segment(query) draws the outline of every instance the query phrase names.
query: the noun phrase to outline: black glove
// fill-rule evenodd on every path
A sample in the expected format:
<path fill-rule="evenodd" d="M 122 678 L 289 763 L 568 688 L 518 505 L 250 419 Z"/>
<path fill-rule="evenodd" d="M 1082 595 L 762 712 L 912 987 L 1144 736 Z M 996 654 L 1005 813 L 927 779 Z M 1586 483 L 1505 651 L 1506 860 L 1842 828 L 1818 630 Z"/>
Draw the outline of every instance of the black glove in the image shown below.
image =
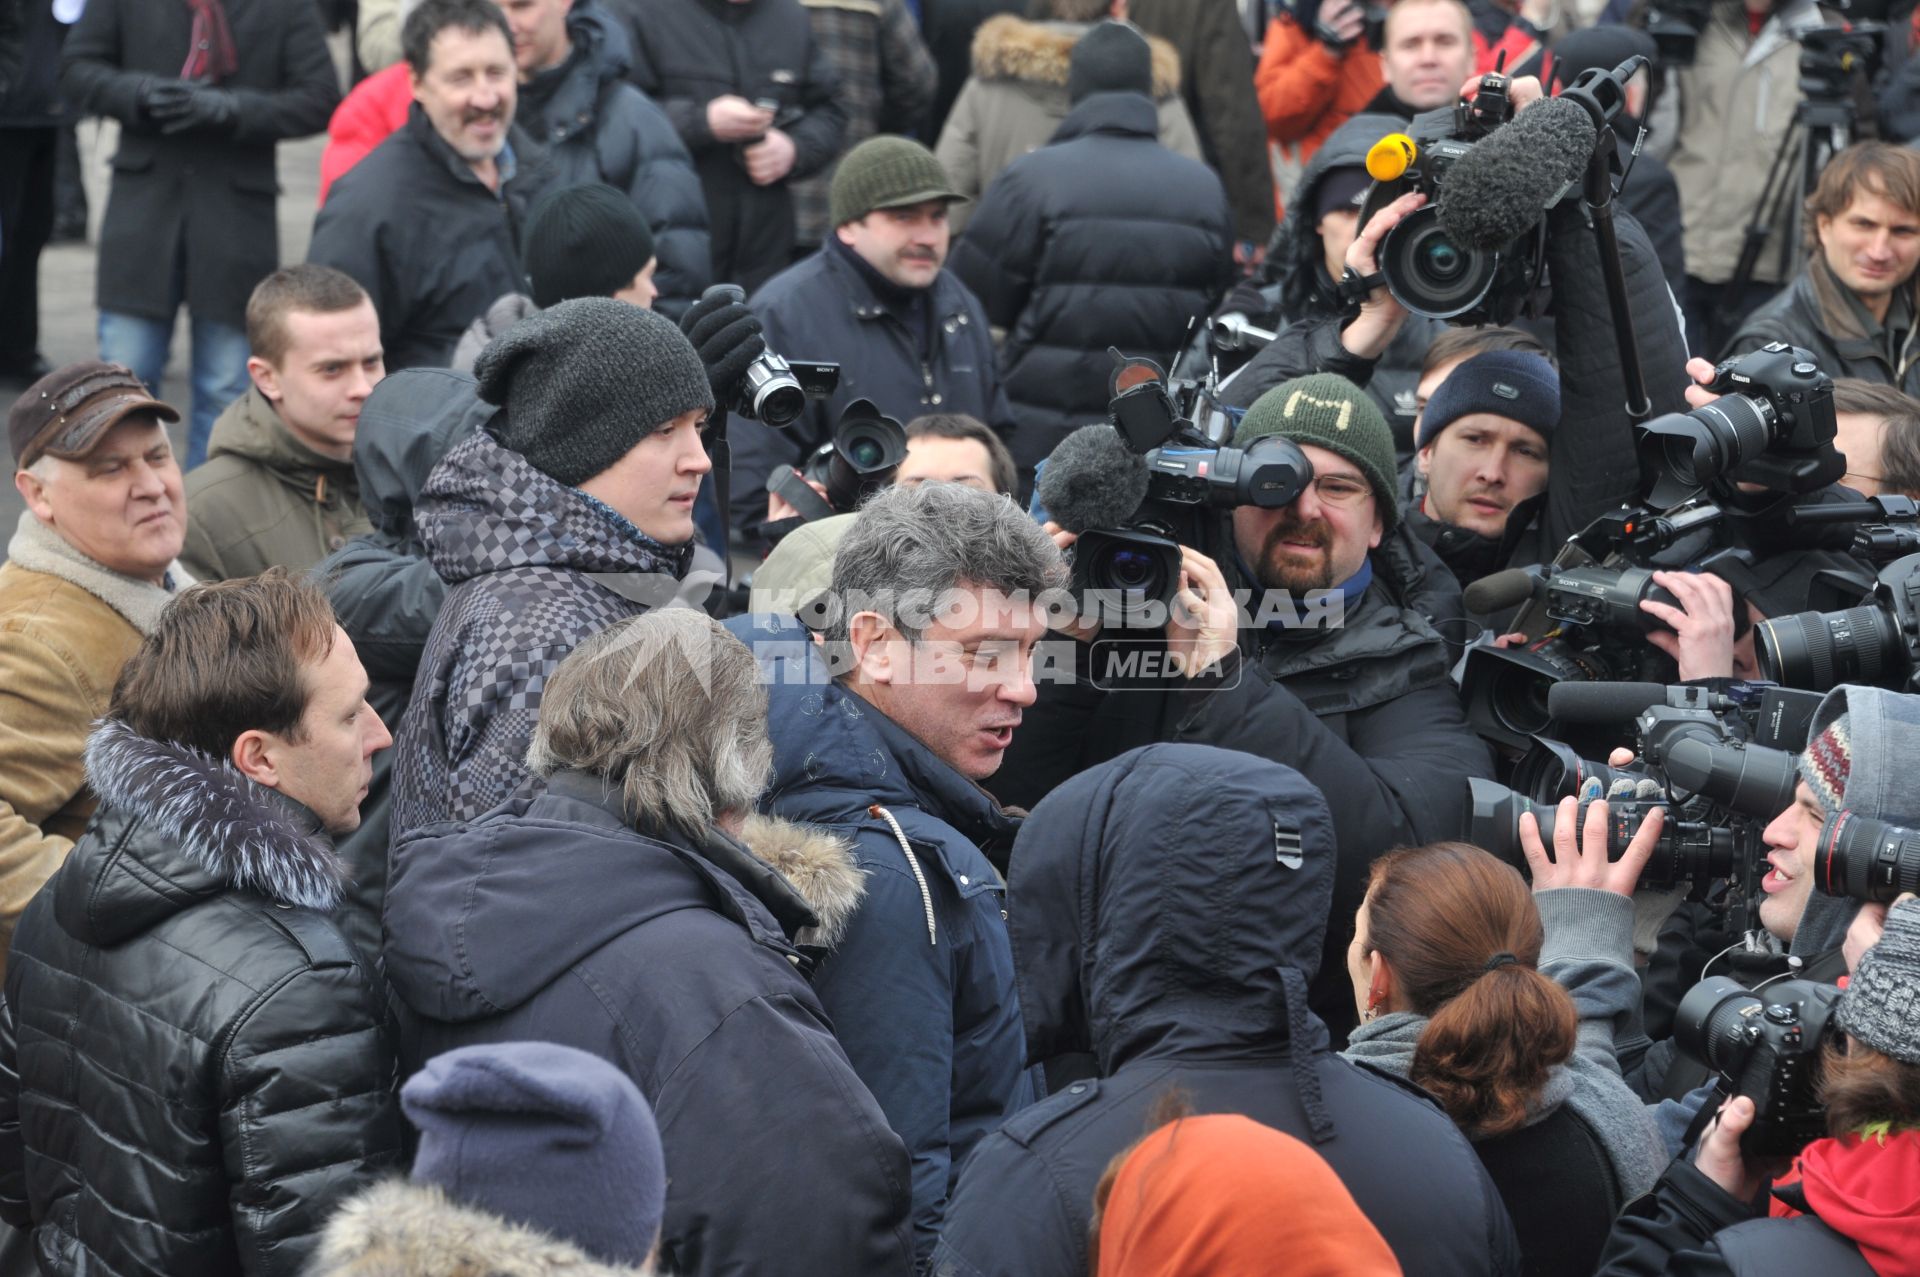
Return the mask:
<path fill-rule="evenodd" d="M 1234 313 L 1243 314 L 1253 321 L 1258 322 L 1265 320 L 1274 309 L 1273 303 L 1269 301 L 1258 284 L 1249 279 L 1238 282 L 1215 312 L 1215 318 Z"/>
<path fill-rule="evenodd" d="M 169 135 L 190 131 L 231 133 L 237 125 L 239 114 L 239 100 L 232 91 L 177 80 L 156 82 L 150 89 L 142 85 L 142 108 L 147 115 L 159 124 L 162 132 Z"/>
<path fill-rule="evenodd" d="M 735 286 L 721 285 L 711 288 L 682 315 L 681 326 L 706 368 L 716 399 L 723 407 L 733 399 L 748 366 L 767 350 L 760 319 L 744 305 L 744 293 Z"/>

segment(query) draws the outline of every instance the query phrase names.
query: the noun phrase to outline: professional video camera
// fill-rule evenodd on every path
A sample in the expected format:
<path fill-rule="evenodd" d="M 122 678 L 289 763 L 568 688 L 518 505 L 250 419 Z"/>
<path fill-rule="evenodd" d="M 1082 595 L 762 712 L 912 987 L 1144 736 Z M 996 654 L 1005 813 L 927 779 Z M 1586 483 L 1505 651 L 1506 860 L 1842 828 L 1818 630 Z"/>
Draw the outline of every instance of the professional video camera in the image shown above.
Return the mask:
<path fill-rule="evenodd" d="M 1920 831 L 1840 810 L 1827 816 L 1813 856 L 1814 885 L 1825 894 L 1874 903 L 1891 903 L 1905 892 L 1920 892 Z"/>
<path fill-rule="evenodd" d="M 810 455 L 799 474 L 789 467 L 779 466 L 767 479 L 767 490 L 787 500 L 805 521 L 854 511 L 869 494 L 890 485 L 906 455 L 906 434 L 900 422 L 881 413 L 875 404 L 863 397 L 847 405 L 830 438 Z M 827 489 L 824 500 L 810 484 L 819 483 Z"/>
<path fill-rule="evenodd" d="M 1658 842 L 1639 878 L 1639 886 L 1665 888 L 1684 882 L 1727 877 L 1735 867 L 1736 849 L 1733 832 L 1702 821 L 1680 819 L 1669 816 L 1661 830 Z M 1469 841 L 1515 865 L 1523 864 L 1518 817 L 1531 811 L 1538 822 L 1543 843 L 1551 846 L 1557 814 L 1557 805 L 1536 803 L 1495 782 L 1475 778 L 1469 781 L 1471 804 Z M 1609 860 L 1618 860 L 1648 813 L 1657 808 L 1672 809 L 1666 801 L 1624 798 L 1607 801 L 1607 852 Z M 1583 828 L 1592 799 L 1580 800 L 1577 821 Z"/>
<path fill-rule="evenodd" d="M 1832 611 L 1810 611 L 1764 620 L 1756 626 L 1756 657 L 1764 677 L 1794 687 L 1822 693 L 1847 682 L 1897 689 L 1913 687 L 1920 664 L 1920 554 L 1909 554 L 1883 567 L 1865 600 L 1860 605 Z"/>
<path fill-rule="evenodd" d="M 831 395 L 839 383 L 840 367 L 837 363 L 789 360 L 769 349 L 753 361 L 744 373 L 729 408 L 739 416 L 777 428 L 786 428 L 801 416 L 809 398 L 823 399 Z M 735 284 L 713 284 L 702 294 L 701 301 L 718 297 L 734 303 L 745 302 L 746 292 Z"/>
<path fill-rule="evenodd" d="M 1755 1119 L 1741 1138 L 1742 1152 L 1755 1159 L 1792 1156 L 1825 1133 L 1825 1109 L 1818 1098 L 1821 1052 L 1839 1032 L 1832 1016 L 1840 991 L 1835 985 L 1803 980 L 1780 981 L 1753 992 L 1729 976 L 1709 976 L 1693 987 L 1681 1000 L 1675 1016 L 1674 1039 L 1682 1052 L 1719 1075 L 1722 1089 L 1732 1096 L 1747 1096 L 1755 1105 Z"/>
<path fill-rule="evenodd" d="M 1655 0 L 1647 12 L 1646 32 L 1654 40 L 1662 67 L 1690 67 L 1696 59 L 1698 39 L 1711 14 L 1711 0 Z"/>

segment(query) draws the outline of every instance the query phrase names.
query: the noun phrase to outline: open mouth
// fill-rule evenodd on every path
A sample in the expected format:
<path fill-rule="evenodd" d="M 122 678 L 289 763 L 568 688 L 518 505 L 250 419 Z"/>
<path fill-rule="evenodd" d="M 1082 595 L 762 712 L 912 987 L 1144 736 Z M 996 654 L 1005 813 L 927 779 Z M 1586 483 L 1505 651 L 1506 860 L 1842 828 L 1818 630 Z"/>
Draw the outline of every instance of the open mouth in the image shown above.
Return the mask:
<path fill-rule="evenodd" d="M 1761 882 L 1762 890 L 1770 894 L 1782 891 L 1795 880 L 1796 875 L 1783 871 L 1777 863 L 1769 858 L 1770 869 Z"/>

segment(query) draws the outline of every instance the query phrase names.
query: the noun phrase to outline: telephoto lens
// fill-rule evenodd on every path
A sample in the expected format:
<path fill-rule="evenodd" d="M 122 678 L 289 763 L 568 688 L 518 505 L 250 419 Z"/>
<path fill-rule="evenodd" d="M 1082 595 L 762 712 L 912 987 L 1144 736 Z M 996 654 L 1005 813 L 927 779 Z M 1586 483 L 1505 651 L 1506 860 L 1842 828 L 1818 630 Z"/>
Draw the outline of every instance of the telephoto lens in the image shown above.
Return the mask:
<path fill-rule="evenodd" d="M 1763 678 L 1792 688 L 1824 692 L 1845 683 L 1886 686 L 1888 680 L 1905 679 L 1911 664 L 1907 642 L 1894 618 L 1880 607 L 1870 605 L 1829 612 L 1803 612 L 1762 621 L 1754 628 L 1757 662 Z"/>
<path fill-rule="evenodd" d="M 1906 892 L 1920 892 L 1920 830 L 1899 826 L 1843 810 L 1830 815 L 1824 823 L 1813 857 L 1814 884 L 1825 894 L 1869 902 L 1890 903 Z"/>

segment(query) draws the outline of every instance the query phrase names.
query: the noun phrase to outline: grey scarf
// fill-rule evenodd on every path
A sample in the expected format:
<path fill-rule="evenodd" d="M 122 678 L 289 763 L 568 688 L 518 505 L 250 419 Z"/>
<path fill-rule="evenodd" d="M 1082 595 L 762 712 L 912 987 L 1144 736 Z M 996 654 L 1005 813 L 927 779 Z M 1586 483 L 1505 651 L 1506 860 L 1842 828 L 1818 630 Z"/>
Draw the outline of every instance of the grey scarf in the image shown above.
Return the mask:
<path fill-rule="evenodd" d="M 1428 1023 L 1428 1018 L 1412 1012 L 1393 1012 L 1363 1023 L 1352 1032 L 1344 1056 L 1366 1062 L 1403 1078 L 1410 1078 L 1417 1042 Z M 1524 1126 L 1531 1126 L 1551 1114 L 1575 1096 L 1575 1081 L 1570 1069 L 1564 1064 L 1552 1069 L 1540 1092 L 1530 1100 Z M 1480 1132 L 1464 1130 L 1470 1139 L 1483 1138 Z"/>

